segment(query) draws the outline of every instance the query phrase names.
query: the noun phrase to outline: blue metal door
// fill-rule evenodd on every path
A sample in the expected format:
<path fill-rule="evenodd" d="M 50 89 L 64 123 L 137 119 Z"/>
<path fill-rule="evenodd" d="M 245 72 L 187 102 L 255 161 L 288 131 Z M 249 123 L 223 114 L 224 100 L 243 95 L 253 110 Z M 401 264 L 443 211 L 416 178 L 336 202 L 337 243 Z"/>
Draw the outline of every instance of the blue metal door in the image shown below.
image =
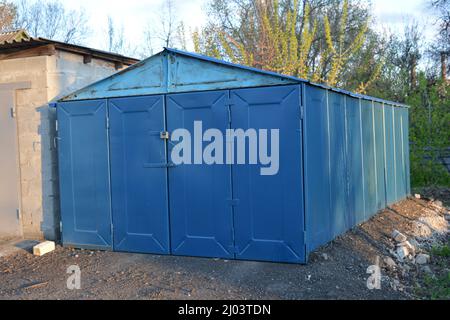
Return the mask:
<path fill-rule="evenodd" d="M 301 263 L 305 261 L 302 161 L 302 139 L 300 91 L 300 86 L 284 86 L 278 87 L 232 90 L 231 95 L 231 113 L 233 129 L 268 129 L 267 137 L 271 136 L 270 130 L 279 129 L 279 171 L 273 175 L 261 175 L 261 165 L 237 164 L 233 166 L 233 198 L 235 202 L 234 211 L 235 245 L 237 259 L 260 260 L 268 261 Z M 276 153 L 276 147 L 268 142 L 269 152 Z M 261 134 L 259 134 L 258 149 L 261 158 Z"/>
<path fill-rule="evenodd" d="M 112 249 L 110 196 L 108 153 L 108 141 L 106 125 L 106 100 L 95 100 L 91 101 L 67 102 L 58 104 L 57 112 L 59 127 L 58 135 L 59 139 L 59 159 L 60 195 L 62 226 L 62 240 L 65 245 L 80 247 L 107 249 Z"/>
<path fill-rule="evenodd" d="M 114 242 L 114 250 L 119 251 L 166 254 L 170 252 L 169 239 L 167 179 L 167 162 L 165 141 L 161 139 L 161 132 L 165 131 L 165 121 L 164 96 L 149 96 L 143 97 L 113 99 L 109 100 L 111 177 Z"/>
<path fill-rule="evenodd" d="M 189 162 L 169 168 L 171 242 L 172 254 L 179 255 L 227 258 L 234 258 L 234 253 L 231 200 L 231 166 L 219 163 L 204 164 L 202 150 L 211 142 L 202 142 L 203 132 L 211 128 L 218 129 L 223 136 L 229 125 L 228 111 L 226 103 L 228 99 L 228 90 L 218 92 L 212 92 L 177 94 L 167 96 L 167 120 L 168 130 L 173 136 L 175 129 L 185 129 L 190 134 L 193 146 L 192 150 L 183 150 L 188 154 Z M 174 150 L 173 141 L 168 153 Z M 202 128 L 197 127 L 200 121 Z M 195 130 L 194 122 L 198 122 Z"/>

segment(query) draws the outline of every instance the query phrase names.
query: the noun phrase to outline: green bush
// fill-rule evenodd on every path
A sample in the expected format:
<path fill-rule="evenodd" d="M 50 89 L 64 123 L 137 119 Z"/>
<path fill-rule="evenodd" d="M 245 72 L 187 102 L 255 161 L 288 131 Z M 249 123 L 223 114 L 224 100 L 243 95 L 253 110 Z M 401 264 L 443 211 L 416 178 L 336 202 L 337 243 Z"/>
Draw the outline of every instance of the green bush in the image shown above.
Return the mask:
<path fill-rule="evenodd" d="M 411 164 L 411 181 L 413 187 L 441 186 L 446 187 L 450 187 L 450 175 L 447 169 L 440 162 L 440 155 L 450 148 L 450 84 L 441 82 L 432 82 L 426 79 L 425 75 L 421 74 L 419 78 L 419 83 L 416 89 L 411 92 L 406 101 L 407 105 L 411 106 L 410 113 L 410 132 L 411 152 L 410 156 Z"/>
<path fill-rule="evenodd" d="M 432 248 L 432 252 L 431 250 L 432 255 L 442 257 L 450 257 L 450 248 L 449 244 L 447 245 L 441 246 L 437 247 L 437 246 Z"/>

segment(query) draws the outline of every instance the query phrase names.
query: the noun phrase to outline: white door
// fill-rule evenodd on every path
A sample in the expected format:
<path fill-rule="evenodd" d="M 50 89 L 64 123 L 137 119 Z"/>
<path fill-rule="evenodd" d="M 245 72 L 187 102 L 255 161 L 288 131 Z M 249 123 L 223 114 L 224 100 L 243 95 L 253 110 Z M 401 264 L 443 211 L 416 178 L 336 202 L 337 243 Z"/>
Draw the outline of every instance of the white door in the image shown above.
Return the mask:
<path fill-rule="evenodd" d="M 22 84 L 0 84 L 0 238 L 7 238 L 17 236 L 21 234 L 19 218 L 20 199 L 19 196 L 19 174 L 17 142 L 17 133 L 14 107 L 15 103 L 15 90 L 23 88 Z"/>

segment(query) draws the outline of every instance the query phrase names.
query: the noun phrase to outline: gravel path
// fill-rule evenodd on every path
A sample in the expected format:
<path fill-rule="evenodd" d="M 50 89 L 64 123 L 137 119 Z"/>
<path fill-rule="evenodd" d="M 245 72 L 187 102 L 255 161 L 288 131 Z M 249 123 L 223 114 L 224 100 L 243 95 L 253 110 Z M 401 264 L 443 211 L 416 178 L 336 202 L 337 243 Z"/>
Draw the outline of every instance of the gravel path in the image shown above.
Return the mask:
<path fill-rule="evenodd" d="M 393 209 L 384 211 L 365 224 L 353 230 L 312 254 L 308 265 L 296 265 L 240 261 L 232 261 L 209 259 L 91 251 L 57 247 L 56 251 L 41 257 L 35 257 L 26 250 L 21 249 L 15 252 L 9 252 L 7 256 L 1 257 L 2 250 L 0 247 L 0 299 L 408 299 L 415 298 L 414 294 L 415 279 L 423 274 L 420 270 L 406 274 L 383 265 L 383 259 L 395 245 L 390 238 L 394 228 L 409 235 L 412 229 L 411 225 L 427 211 L 428 205 L 424 200 L 407 200 L 396 205 Z M 366 283 L 368 277 L 367 268 L 375 262 L 378 256 L 381 262 L 382 272 L 381 290 L 368 290 Z M 67 268 L 72 265 L 80 266 L 81 273 L 81 290 L 68 290 L 66 284 L 68 276 Z M 22 247 L 27 247 L 28 242 L 23 242 Z"/>

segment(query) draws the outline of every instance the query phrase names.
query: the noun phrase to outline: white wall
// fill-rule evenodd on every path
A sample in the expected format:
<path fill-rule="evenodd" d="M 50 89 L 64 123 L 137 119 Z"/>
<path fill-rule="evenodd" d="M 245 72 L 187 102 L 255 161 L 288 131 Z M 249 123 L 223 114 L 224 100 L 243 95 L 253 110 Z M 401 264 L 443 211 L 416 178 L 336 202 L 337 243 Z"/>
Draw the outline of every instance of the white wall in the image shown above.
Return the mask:
<path fill-rule="evenodd" d="M 31 89 L 16 91 L 16 99 L 18 140 L 21 181 L 21 220 L 24 238 L 40 238 L 55 239 L 59 237 L 59 200 L 57 162 L 57 155 L 54 140 L 56 135 L 55 116 L 55 110 L 48 108 L 48 103 L 116 72 L 114 64 L 95 59 L 89 64 L 84 64 L 82 56 L 57 50 L 57 55 L 0 60 L 0 83 L 31 81 Z"/>

